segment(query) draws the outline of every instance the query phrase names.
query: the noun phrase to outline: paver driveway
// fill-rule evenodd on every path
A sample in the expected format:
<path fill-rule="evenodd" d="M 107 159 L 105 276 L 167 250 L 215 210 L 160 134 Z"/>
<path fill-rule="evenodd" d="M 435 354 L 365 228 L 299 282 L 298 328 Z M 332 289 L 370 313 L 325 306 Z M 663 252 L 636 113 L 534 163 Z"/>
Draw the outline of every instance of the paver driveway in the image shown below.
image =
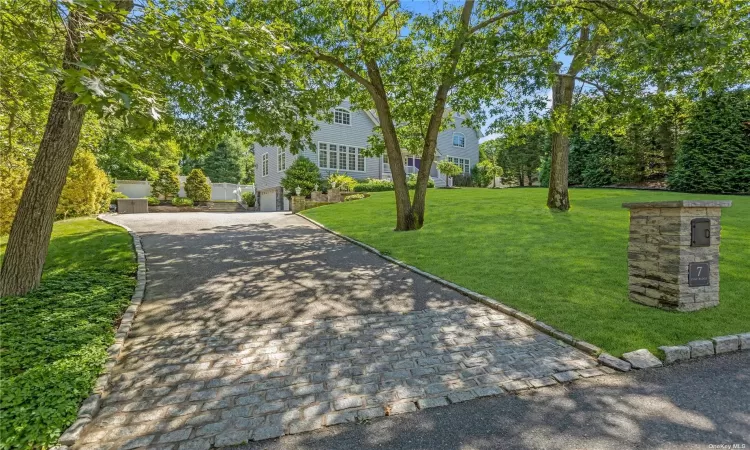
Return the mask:
<path fill-rule="evenodd" d="M 141 235 L 147 258 L 147 291 L 120 361 L 113 371 L 113 384 L 96 417 L 86 429 L 77 448 L 133 448 L 140 447 L 194 449 L 224 446 L 306 431 L 328 425 L 405 412 L 502 393 L 503 389 L 553 383 L 552 374 L 571 371 L 566 377 L 599 375 L 596 360 L 511 318 L 382 259 L 321 230 L 301 218 L 285 213 L 169 213 L 115 217 L 116 221 L 129 226 Z"/>

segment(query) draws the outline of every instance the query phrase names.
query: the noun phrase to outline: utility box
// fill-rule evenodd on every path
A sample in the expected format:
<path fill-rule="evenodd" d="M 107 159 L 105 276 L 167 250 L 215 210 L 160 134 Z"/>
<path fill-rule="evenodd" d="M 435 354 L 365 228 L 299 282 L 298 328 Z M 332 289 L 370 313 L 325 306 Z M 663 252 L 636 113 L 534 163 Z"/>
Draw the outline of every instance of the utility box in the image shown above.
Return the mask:
<path fill-rule="evenodd" d="M 721 208 L 730 207 L 731 201 L 686 201 L 635 203 L 624 203 L 623 207 L 630 209 L 630 236 L 628 249 L 629 297 L 631 301 L 668 310 L 691 311 L 719 305 L 719 257 Z"/>
<path fill-rule="evenodd" d="M 144 213 L 148 213 L 148 200 L 144 198 L 129 198 L 127 199 L 117 199 L 117 212 L 120 214 L 129 214 Z"/>

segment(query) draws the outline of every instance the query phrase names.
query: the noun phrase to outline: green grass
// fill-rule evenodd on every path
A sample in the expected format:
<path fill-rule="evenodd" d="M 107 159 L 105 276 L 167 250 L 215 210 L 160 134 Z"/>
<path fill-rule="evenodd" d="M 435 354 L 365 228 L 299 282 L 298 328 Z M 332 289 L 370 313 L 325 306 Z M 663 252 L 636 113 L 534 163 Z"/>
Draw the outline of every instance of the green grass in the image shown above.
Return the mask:
<path fill-rule="evenodd" d="M 510 305 L 576 337 L 591 342 L 616 355 L 643 347 L 655 352 L 658 346 L 680 344 L 696 339 L 750 331 L 750 197 L 703 195 L 633 190 L 571 189 L 572 209 L 566 213 L 552 212 L 545 207 L 546 190 L 539 188 L 493 190 L 464 188 L 453 190 L 436 189 L 428 192 L 425 226 L 416 232 L 393 232 L 396 212 L 392 192 L 374 193 L 370 198 L 312 209 L 304 212 L 309 217 L 417 267 Z M 628 301 L 627 248 L 629 231 L 629 211 L 621 207 L 622 202 L 673 200 L 674 199 L 732 199 L 734 205 L 722 211 L 721 278 L 721 302 L 718 307 L 690 313 L 667 312 Z"/>
<path fill-rule="evenodd" d="M 136 269 L 130 236 L 123 229 L 87 218 L 55 222 L 41 287 L 24 297 L 7 297 L 0 299 L 0 331 L 2 338 L 0 350 L 0 448 L 41 448 L 54 444 L 61 433 L 74 421 L 81 401 L 89 395 L 107 357 L 106 350 L 114 341 L 114 326 L 129 302 L 135 282 L 133 277 Z M 0 237 L 0 257 L 4 254 L 7 237 Z"/>

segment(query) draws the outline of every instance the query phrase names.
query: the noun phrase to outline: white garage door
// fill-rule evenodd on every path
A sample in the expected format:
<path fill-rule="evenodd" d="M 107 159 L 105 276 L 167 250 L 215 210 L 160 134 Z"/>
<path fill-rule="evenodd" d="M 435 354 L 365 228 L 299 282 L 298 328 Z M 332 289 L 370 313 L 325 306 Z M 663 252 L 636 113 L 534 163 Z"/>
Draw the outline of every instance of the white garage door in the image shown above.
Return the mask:
<path fill-rule="evenodd" d="M 262 192 L 260 198 L 260 210 L 264 212 L 271 212 L 276 211 L 276 191 L 272 191 L 268 192 Z"/>

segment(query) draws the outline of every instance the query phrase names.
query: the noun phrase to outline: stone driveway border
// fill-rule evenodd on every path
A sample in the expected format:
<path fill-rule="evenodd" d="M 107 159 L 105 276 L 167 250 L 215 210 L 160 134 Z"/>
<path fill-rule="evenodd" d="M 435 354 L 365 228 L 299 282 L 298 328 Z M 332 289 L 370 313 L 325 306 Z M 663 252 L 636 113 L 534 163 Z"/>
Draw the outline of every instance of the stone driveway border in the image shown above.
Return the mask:
<path fill-rule="evenodd" d="M 122 349 L 145 293 L 146 281 L 146 259 L 141 240 L 137 233 L 127 226 L 113 222 L 102 214 L 97 217 L 100 221 L 125 229 L 132 238 L 137 264 L 136 286 L 131 299 L 131 303 L 121 318 L 120 323 L 115 335 L 115 342 L 107 349 L 108 357 L 104 367 L 104 373 L 97 378 L 92 394 L 82 404 L 79 409 L 76 420 L 58 439 L 59 447 L 74 445 L 90 421 L 99 411 L 102 397 L 109 385 L 112 371 L 121 355 Z"/>
<path fill-rule="evenodd" d="M 335 231 L 316 221 L 301 214 L 296 214 L 314 225 L 332 234 L 379 256 L 384 259 L 456 291 L 474 300 L 518 319 L 536 329 L 593 356 L 597 356 L 603 352 L 601 348 L 582 340 L 577 339 L 527 314 L 514 309 L 494 299 L 466 288 L 425 271 L 385 254 L 370 245 Z"/>
<path fill-rule="evenodd" d="M 131 338 L 126 344 L 125 355 L 112 380 L 111 393 L 104 398 L 101 410 L 88 427 L 81 443 L 121 449 L 125 439 L 152 436 L 155 442 L 182 442 L 197 438 L 212 440 L 214 445 L 237 440 L 257 440 L 316 429 L 328 425 L 402 413 L 502 393 L 550 383 L 537 381 L 554 377 L 577 378 L 598 366 L 596 361 L 578 350 L 534 330 L 518 320 L 479 305 L 401 313 L 389 313 L 326 319 L 312 322 L 260 323 L 220 330 Z"/>
<path fill-rule="evenodd" d="M 600 364 L 585 352 L 530 327 L 522 317 L 512 317 L 502 311 L 467 301 L 451 291 L 402 272 L 346 244 L 337 243 L 292 215 L 265 226 L 250 226 L 248 233 L 262 233 L 265 239 L 274 239 L 275 227 L 282 220 L 293 225 L 281 231 L 279 241 L 290 250 L 266 244 L 255 247 L 275 255 L 294 254 L 294 232 L 308 240 L 300 271 L 314 265 L 320 273 L 332 273 L 333 261 L 354 261 L 354 268 L 338 267 L 332 279 L 359 277 L 363 270 L 387 271 L 389 284 L 403 280 L 421 286 L 420 308 L 375 312 L 366 306 L 361 314 L 311 316 L 300 309 L 290 319 L 218 314 L 215 306 L 191 300 L 189 313 L 183 313 L 180 301 L 196 292 L 205 295 L 207 283 L 195 283 L 185 290 L 175 283 L 164 289 L 169 276 L 190 264 L 196 277 L 222 247 L 218 230 L 228 230 L 236 240 L 248 239 L 223 215 L 224 226 L 212 225 L 205 214 L 199 225 L 207 234 L 204 242 L 193 240 L 191 246 L 182 246 L 182 240 L 202 237 L 181 227 L 175 236 L 160 228 L 160 219 L 147 215 L 142 218 L 128 217 L 128 221 L 148 220 L 155 231 L 145 235 L 150 268 L 147 304 L 112 373 L 111 389 L 103 396 L 99 410 L 74 448 L 88 449 L 99 448 L 208 448 L 299 433 L 338 423 L 360 421 L 555 383 L 554 375 L 565 373 L 573 378 L 591 376 Z M 216 305 L 254 312 L 254 297 L 225 297 Z M 227 269 L 240 274 L 247 263 L 269 268 L 269 262 L 234 257 Z M 214 319 L 202 327 L 190 326 L 206 306 Z M 257 278 L 249 277 L 237 292 L 253 292 Z M 345 301 L 361 301 L 357 291 L 336 294 Z M 212 252 L 208 259 L 199 253 L 204 247 Z M 275 292 L 270 285 L 264 285 L 264 294 Z M 446 301 L 430 304 L 432 296 Z M 309 246 L 321 242 L 321 252 Z M 186 257 L 174 252 L 185 247 Z M 286 264 L 282 258 L 270 264 Z M 173 215 L 168 220 L 181 224 Z"/>

